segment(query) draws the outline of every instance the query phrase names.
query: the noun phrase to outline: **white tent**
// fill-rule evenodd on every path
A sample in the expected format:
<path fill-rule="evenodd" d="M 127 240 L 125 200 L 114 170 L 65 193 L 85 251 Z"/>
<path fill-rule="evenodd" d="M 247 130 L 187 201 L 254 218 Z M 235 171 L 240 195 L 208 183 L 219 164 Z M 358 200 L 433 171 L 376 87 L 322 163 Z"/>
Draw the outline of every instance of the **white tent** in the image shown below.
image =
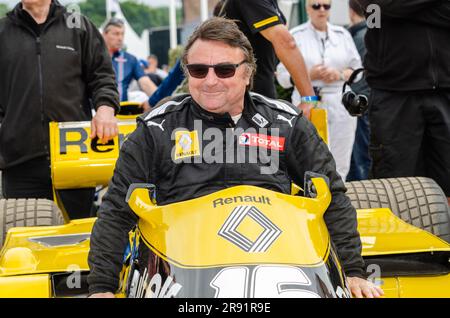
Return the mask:
<path fill-rule="evenodd" d="M 107 20 L 113 15 L 111 14 L 115 12 L 114 17 L 119 18 L 123 20 L 125 25 L 125 34 L 124 43 L 126 51 L 134 55 L 139 59 L 145 59 L 149 54 L 149 35 L 148 30 L 144 30 L 144 31 L 140 37 L 136 33 L 126 19 L 122 11 L 118 0 L 107 0 L 106 3 Z M 105 21 L 101 28 L 102 30 L 107 21 Z"/>

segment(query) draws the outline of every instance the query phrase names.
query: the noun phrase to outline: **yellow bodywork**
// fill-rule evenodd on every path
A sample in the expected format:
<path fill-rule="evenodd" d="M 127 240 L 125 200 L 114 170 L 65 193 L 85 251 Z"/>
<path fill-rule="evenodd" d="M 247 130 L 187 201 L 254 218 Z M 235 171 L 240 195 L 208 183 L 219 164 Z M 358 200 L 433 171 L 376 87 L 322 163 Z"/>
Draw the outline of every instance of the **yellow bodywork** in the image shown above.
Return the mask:
<path fill-rule="evenodd" d="M 236 263 L 252 264 L 267 263 L 302 264 L 306 266 L 317 266 L 329 257 L 329 236 L 322 217 L 331 199 L 329 191 L 322 179 L 314 179 L 319 196 L 314 199 L 288 195 L 249 186 L 240 186 L 226 189 L 204 197 L 163 206 L 156 206 L 151 202 L 146 189 L 137 189 L 131 193 L 129 204 L 140 217 L 139 228 L 146 243 L 156 254 L 175 265 L 187 268 L 200 268 L 216 266 L 225 262 L 225 255 L 235 255 Z M 87 257 L 89 249 L 89 236 L 96 218 L 70 221 L 67 225 L 46 227 L 21 227 L 10 229 L 0 253 L 0 297 L 52 297 L 51 274 L 73 271 L 74 266 L 80 271 L 88 271 Z M 108 183 L 112 174 L 120 145 L 136 127 L 134 116 L 122 116 L 119 124 L 120 136 L 115 138 L 112 143 L 105 145 L 94 143 L 87 137 L 90 132 L 90 123 L 51 123 L 50 129 L 52 176 L 56 189 L 63 189 L 94 186 Z M 390 255 L 416 253 L 450 252 L 450 245 L 431 234 L 406 223 L 397 217 L 388 209 L 358 210 L 358 226 L 363 246 L 363 256 Z M 246 253 L 217 234 L 235 207 L 248 204 L 254 206 L 276 225 L 282 232 L 266 251 L 257 253 Z M 386 297 L 450 297 L 450 274 L 435 276 L 381 277 Z M 261 225 L 249 218 L 240 223 L 237 230 L 254 242 L 261 234 Z M 312 120 L 322 138 L 327 142 L 326 111 L 314 110 Z M 69 244 L 49 246 L 39 240 L 43 237 L 52 237 L 57 241 L 61 238 L 78 236 L 86 238 Z M 245 197 L 266 197 L 263 202 L 245 202 Z M 214 207 L 212 203 L 228 199 L 222 205 Z M 315 244 L 301 244 L 312 239 Z M 297 246 L 305 246 L 306 250 L 299 251 Z"/>
<path fill-rule="evenodd" d="M 149 198 L 147 190 L 137 188 L 130 197 L 129 204 L 141 217 L 139 227 L 147 243 L 154 252 L 177 266 L 186 267 L 206 267 L 221 264 L 222 256 L 233 252 L 240 263 L 288 263 L 316 266 L 328 257 L 328 235 L 321 216 L 330 199 L 328 191 L 323 192 L 323 185 L 317 185 L 319 196 L 316 200 L 282 194 L 250 186 L 240 186 L 227 189 L 204 197 L 163 206 L 155 206 Z M 88 240 L 69 246 L 49 247 L 29 240 L 36 237 L 70 235 L 91 232 L 95 218 L 71 221 L 67 226 L 14 228 L 9 231 L 4 245 L 0 253 L 0 297 L 52 297 L 49 282 L 51 273 L 67 272 L 75 263 L 81 271 L 88 270 L 87 257 L 89 246 Z M 364 256 L 446 251 L 450 251 L 450 245 L 431 234 L 407 224 L 398 218 L 388 209 L 358 210 L 358 219 Z M 244 196 L 264 196 L 280 209 L 276 211 L 266 204 L 251 202 L 284 233 L 297 230 L 297 236 L 280 236 L 265 253 L 245 253 L 217 235 L 218 230 L 235 206 L 243 203 L 228 200 L 225 208 L 212 208 L 213 200 Z M 450 275 L 440 276 L 380 277 L 387 297 L 450 297 Z M 261 230 L 257 223 L 248 220 L 240 225 L 239 231 L 252 239 L 256 239 Z M 314 238 L 314 245 L 307 250 L 292 250 L 299 245 L 291 243 L 309 239 Z M 275 259 L 274 254 L 280 252 L 281 258 Z M 219 252 L 213 253 L 212 245 Z M 294 223 L 304 223 L 303 227 Z M 169 252 L 170 258 L 166 257 Z"/>
<path fill-rule="evenodd" d="M 138 189 L 133 192 L 128 204 L 139 217 L 139 228 L 143 238 L 157 255 L 181 267 L 211 267 L 223 264 L 258 264 L 265 263 L 288 264 L 300 264 L 306 266 L 317 266 L 327 259 L 329 236 L 322 216 L 331 201 L 331 196 L 323 179 L 317 179 L 320 196 L 314 200 L 284 194 L 250 186 L 237 186 L 196 199 L 164 206 L 153 205 L 148 197 L 148 190 Z M 226 222 L 231 222 L 233 209 L 245 206 L 255 206 L 261 214 L 276 226 L 282 232 L 265 233 L 276 238 L 265 252 L 247 252 L 219 236 L 218 232 Z M 265 235 L 263 227 L 251 217 L 244 217 L 235 230 L 254 243 Z M 255 199 L 264 202 L 258 204 Z M 309 244 L 312 239 L 316 244 Z M 229 263 L 231 258 L 236 262 Z"/>

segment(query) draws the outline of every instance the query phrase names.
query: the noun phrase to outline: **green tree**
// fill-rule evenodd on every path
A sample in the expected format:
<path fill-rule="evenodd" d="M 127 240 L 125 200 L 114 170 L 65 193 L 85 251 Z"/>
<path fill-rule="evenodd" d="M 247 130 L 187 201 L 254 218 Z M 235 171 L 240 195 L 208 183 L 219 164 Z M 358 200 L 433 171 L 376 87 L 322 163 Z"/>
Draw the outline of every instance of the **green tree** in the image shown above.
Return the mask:
<path fill-rule="evenodd" d="M 120 3 L 124 15 L 134 30 L 140 35 L 144 29 L 160 26 L 169 26 L 169 7 L 151 7 L 133 0 L 128 0 Z M 79 4 L 82 13 L 85 15 L 98 27 L 105 21 L 106 15 L 105 0 L 89 0 Z M 182 17 L 182 12 L 179 8 L 177 11 L 177 21 L 181 21 Z"/>
<path fill-rule="evenodd" d="M 0 18 L 4 17 L 9 10 L 10 12 L 10 8 L 5 4 L 0 3 Z"/>
<path fill-rule="evenodd" d="M 105 0 L 90 0 L 83 2 L 79 3 L 80 9 L 81 9 L 81 13 L 86 16 L 98 27 L 100 27 L 103 22 L 105 21 L 106 17 L 106 9 Z"/>

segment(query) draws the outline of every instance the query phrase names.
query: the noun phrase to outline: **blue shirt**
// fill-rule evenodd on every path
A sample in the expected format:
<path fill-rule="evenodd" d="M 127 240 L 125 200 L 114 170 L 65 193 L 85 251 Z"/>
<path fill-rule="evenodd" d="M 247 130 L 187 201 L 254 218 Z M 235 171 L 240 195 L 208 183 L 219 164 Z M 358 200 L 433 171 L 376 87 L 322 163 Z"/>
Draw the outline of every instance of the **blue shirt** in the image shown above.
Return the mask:
<path fill-rule="evenodd" d="M 127 101 L 128 97 L 127 93 L 129 85 L 132 79 L 138 80 L 145 75 L 145 74 L 139 62 L 136 57 L 126 52 L 121 50 L 116 52 L 112 55 L 112 62 L 116 75 L 116 81 L 120 97 L 120 101 Z"/>
<path fill-rule="evenodd" d="M 168 75 L 162 82 L 158 87 L 156 91 L 153 93 L 149 99 L 149 103 L 152 107 L 156 105 L 159 101 L 166 97 L 171 95 L 176 88 L 181 84 L 185 77 L 183 70 L 181 66 L 181 61 L 182 60 L 178 59 L 176 64 L 170 71 Z"/>

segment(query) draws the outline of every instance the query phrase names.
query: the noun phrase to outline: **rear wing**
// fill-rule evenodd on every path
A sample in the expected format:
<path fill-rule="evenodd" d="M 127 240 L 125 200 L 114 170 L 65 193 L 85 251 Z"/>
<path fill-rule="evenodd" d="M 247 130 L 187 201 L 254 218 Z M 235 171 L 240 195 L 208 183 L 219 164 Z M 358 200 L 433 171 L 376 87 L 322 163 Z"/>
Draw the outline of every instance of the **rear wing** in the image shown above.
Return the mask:
<path fill-rule="evenodd" d="M 96 138 L 90 139 L 90 121 L 78 122 L 50 123 L 50 144 L 51 166 L 51 174 L 54 190 L 72 189 L 81 188 L 90 188 L 102 185 L 106 186 L 111 178 L 119 152 L 120 147 L 126 139 L 130 133 L 134 131 L 136 127 L 136 117 L 142 113 L 142 108 L 139 107 L 139 103 L 133 102 L 121 102 L 121 107 L 120 112 L 117 116 L 119 129 L 119 135 L 104 145 Z"/>
<path fill-rule="evenodd" d="M 90 139 L 90 122 L 68 122 L 62 123 L 50 122 L 51 171 L 54 190 L 96 187 L 100 185 L 107 185 L 112 176 L 116 161 L 118 157 L 120 147 L 126 139 L 130 133 L 134 131 L 136 127 L 136 119 L 119 120 L 119 135 L 105 144 L 101 144 L 97 138 Z"/>

